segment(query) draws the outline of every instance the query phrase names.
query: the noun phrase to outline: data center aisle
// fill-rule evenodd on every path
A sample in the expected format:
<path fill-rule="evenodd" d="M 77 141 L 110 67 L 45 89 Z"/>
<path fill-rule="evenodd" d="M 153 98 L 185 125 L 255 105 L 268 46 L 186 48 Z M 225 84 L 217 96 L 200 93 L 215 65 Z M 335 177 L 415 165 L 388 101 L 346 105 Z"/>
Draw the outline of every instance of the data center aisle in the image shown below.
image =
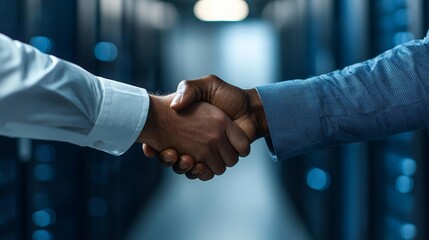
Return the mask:
<path fill-rule="evenodd" d="M 297 218 L 292 205 L 278 180 L 276 170 L 276 164 L 270 161 L 264 142 L 260 141 L 252 145 L 252 152 L 250 156 L 241 160 L 236 167 L 227 171 L 224 175 L 209 182 L 189 181 L 183 176 L 177 176 L 169 173 L 159 192 L 146 207 L 126 240 L 219 240 L 238 240 L 242 239 L 251 240 L 273 240 L 288 239 L 303 240 L 310 239 L 299 219 Z"/>

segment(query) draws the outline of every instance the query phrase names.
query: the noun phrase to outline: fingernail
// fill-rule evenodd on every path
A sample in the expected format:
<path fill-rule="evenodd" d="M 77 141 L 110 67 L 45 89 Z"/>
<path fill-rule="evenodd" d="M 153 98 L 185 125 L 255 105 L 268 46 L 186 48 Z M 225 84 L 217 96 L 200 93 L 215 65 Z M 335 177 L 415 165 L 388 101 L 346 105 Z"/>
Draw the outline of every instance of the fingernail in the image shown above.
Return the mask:
<path fill-rule="evenodd" d="M 179 84 L 176 92 L 180 94 L 183 94 L 185 90 L 185 88 L 186 86 L 184 81 L 180 82 Z"/>
<path fill-rule="evenodd" d="M 175 105 L 179 104 L 181 101 L 182 95 L 177 93 L 176 94 L 171 104 L 172 106 Z"/>
<path fill-rule="evenodd" d="M 164 158 L 164 162 L 167 164 L 169 164 L 173 162 L 174 160 L 174 159 L 168 156 L 167 156 L 165 157 Z"/>
<path fill-rule="evenodd" d="M 179 168 L 182 170 L 184 170 L 188 168 L 188 165 L 187 164 L 183 162 L 179 162 Z"/>
<path fill-rule="evenodd" d="M 198 175 L 200 173 L 200 169 L 198 167 L 194 167 L 196 168 L 192 169 L 191 174 L 194 175 Z"/>

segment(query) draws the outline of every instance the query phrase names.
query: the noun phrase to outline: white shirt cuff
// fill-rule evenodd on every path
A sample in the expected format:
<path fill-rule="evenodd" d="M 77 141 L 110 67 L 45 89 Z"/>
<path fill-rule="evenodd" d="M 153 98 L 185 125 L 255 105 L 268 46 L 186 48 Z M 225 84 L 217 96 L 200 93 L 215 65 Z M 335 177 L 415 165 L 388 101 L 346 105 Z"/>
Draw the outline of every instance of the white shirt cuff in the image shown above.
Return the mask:
<path fill-rule="evenodd" d="M 98 118 L 93 128 L 88 136 L 88 140 L 87 145 L 93 148 L 115 155 L 121 155 L 133 145 L 141 132 L 146 122 L 149 108 L 149 96 L 146 90 L 144 89 L 118 82 L 98 77 L 103 87 L 104 97 Z"/>

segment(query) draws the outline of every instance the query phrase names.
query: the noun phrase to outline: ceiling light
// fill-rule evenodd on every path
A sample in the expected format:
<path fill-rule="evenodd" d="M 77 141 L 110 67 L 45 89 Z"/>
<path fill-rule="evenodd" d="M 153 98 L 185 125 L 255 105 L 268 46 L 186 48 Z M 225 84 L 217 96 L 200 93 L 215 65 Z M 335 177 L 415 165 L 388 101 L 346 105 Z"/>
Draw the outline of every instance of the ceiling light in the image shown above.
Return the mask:
<path fill-rule="evenodd" d="M 249 7 L 245 0 L 200 0 L 195 3 L 194 9 L 194 13 L 197 18 L 203 21 L 242 21 L 248 16 L 249 12 Z"/>

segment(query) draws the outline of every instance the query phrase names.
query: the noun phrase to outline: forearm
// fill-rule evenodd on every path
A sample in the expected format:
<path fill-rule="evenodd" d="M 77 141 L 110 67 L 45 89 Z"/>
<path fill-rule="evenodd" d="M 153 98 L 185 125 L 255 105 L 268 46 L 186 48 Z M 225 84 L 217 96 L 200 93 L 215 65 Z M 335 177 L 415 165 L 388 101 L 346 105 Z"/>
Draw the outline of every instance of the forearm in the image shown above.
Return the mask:
<path fill-rule="evenodd" d="M 0 110 L 4 113 L 0 117 L 0 134 L 7 136 L 62 141 L 95 148 L 114 154 L 119 154 L 125 151 L 136 139 L 144 124 L 149 102 L 145 98 L 145 90 L 97 77 L 77 66 L 49 55 L 44 54 L 30 46 L 14 41 L 0 34 L 0 60 L 2 64 L 0 68 Z"/>
<path fill-rule="evenodd" d="M 383 137 L 397 133 L 424 128 L 428 126 L 428 112 L 429 101 L 428 97 L 429 79 L 427 64 L 429 60 L 429 46 L 426 40 L 412 42 L 391 50 L 372 60 L 351 66 L 343 70 L 305 80 L 296 80 L 258 88 L 267 116 L 274 151 L 279 159 L 283 159 L 298 154 L 339 144 L 361 141 Z"/>

